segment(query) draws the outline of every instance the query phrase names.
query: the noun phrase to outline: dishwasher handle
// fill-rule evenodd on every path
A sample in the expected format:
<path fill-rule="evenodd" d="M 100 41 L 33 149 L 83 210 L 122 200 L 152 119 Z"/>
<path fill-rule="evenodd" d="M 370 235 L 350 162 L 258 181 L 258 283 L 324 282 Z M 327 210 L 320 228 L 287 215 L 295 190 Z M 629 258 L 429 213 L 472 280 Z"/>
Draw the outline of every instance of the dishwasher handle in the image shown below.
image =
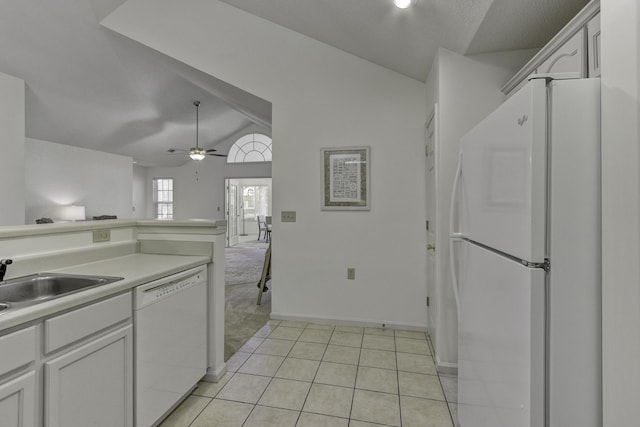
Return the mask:
<path fill-rule="evenodd" d="M 158 291 L 162 288 L 169 287 L 180 282 L 200 274 L 203 276 L 203 280 L 206 281 L 206 266 L 202 265 L 191 269 L 158 279 L 148 283 L 139 286 L 135 288 L 134 297 L 134 307 L 138 309 L 153 302 L 162 297 L 155 298 L 151 297 L 153 292 Z"/>

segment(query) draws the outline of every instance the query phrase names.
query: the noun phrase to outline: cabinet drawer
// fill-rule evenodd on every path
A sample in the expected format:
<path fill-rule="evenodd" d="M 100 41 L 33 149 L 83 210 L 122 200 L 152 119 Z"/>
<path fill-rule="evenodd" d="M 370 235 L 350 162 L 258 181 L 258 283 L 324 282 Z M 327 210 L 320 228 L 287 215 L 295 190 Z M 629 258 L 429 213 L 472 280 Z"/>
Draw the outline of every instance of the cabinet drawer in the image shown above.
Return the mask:
<path fill-rule="evenodd" d="M 131 318 L 132 310 L 132 303 L 131 292 L 126 293 L 47 320 L 44 322 L 45 330 L 45 353 L 48 353 L 89 336 L 116 324 Z"/>
<path fill-rule="evenodd" d="M 0 376 L 1 376 L 15 369 L 28 364 L 35 360 L 36 352 L 36 328 L 33 326 L 28 328 L 0 337 Z"/>
<path fill-rule="evenodd" d="M 582 28 L 540 65 L 536 71 L 540 74 L 551 74 L 558 78 L 579 78 L 586 77 L 586 69 L 585 48 L 584 44 L 585 36 L 585 30 Z"/>

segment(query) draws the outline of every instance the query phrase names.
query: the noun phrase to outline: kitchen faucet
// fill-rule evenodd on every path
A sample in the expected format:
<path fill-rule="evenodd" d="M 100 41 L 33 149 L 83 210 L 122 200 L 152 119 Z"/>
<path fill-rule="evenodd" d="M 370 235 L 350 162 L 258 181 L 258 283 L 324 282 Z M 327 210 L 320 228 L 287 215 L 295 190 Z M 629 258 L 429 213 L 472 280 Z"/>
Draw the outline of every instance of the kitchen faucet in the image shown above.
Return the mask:
<path fill-rule="evenodd" d="M 10 259 L 0 259 L 0 281 L 3 281 L 6 272 L 7 266 L 8 265 L 12 264 L 13 261 Z"/>

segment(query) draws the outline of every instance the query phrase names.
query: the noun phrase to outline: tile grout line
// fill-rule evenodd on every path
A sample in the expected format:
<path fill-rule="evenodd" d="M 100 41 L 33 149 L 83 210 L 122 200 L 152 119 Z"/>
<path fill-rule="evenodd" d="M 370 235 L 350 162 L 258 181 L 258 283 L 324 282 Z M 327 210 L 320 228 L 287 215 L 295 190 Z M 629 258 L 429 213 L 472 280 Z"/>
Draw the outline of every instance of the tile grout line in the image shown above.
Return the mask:
<path fill-rule="evenodd" d="M 362 347 L 364 339 L 364 329 L 363 332 L 363 337 L 361 340 L 360 348 L 359 349 L 358 362 L 356 366 L 356 376 L 354 380 L 354 384 L 353 389 L 351 403 L 349 413 L 349 424 L 351 424 L 352 417 L 355 398 L 356 387 L 359 373 L 360 369 L 360 360 L 362 356 Z"/>
<path fill-rule="evenodd" d="M 399 425 L 402 426 L 402 407 L 401 403 L 400 386 L 399 370 L 398 357 L 398 348 L 395 334 L 395 330 L 394 332 L 394 345 L 395 349 L 396 367 L 396 375 L 398 387 L 398 399 L 399 415 L 400 419 L 399 421 Z"/>
<path fill-rule="evenodd" d="M 454 419 L 449 400 L 445 392 L 444 387 L 442 383 L 441 375 L 436 368 L 436 372 L 437 376 L 445 401 L 453 427 L 457 427 L 456 419 Z M 435 353 L 432 342 L 431 343 L 431 338 L 428 333 L 425 333 L 429 350 L 431 354 L 431 358 L 435 366 Z M 456 406 L 457 408 L 457 401 Z"/>
<path fill-rule="evenodd" d="M 296 421 L 296 427 L 301 417 L 308 398 L 318 373 L 320 366 L 328 348 L 329 343 L 327 343 L 324 350 L 319 362 L 318 367 L 311 382 L 309 389 L 300 410 L 300 412 Z M 332 331 L 331 336 L 333 336 L 333 332 L 335 331 L 335 326 Z M 331 338 L 332 337 L 329 337 L 329 342 Z M 296 341 L 296 343 L 300 342 L 301 341 Z M 308 329 L 306 328 L 306 326 L 304 330 Z M 325 414 L 320 414 L 323 415 Z"/>
<path fill-rule="evenodd" d="M 285 355 L 275 371 L 273 375 L 270 376 L 270 379 L 265 388 L 261 394 L 257 399 L 255 404 L 250 412 L 247 416 L 242 425 L 243 426 L 245 425 L 257 407 L 259 402 L 265 394 L 267 390 L 273 381 L 275 377 L 275 375 L 282 365 L 287 358 L 293 347 L 293 345 L 288 351 L 286 355 Z M 264 338 L 263 342 L 281 326 L 278 324 L 271 333 Z M 261 354 L 254 351 L 260 347 L 258 346 L 251 354 Z M 282 409 L 281 407 L 276 409 Z"/>
<path fill-rule="evenodd" d="M 209 402 L 203 407 L 201 411 L 199 411 L 195 417 L 189 423 L 187 427 L 191 426 L 205 410 L 209 405 L 213 402 L 214 398 L 210 398 Z M 188 398 L 192 396 L 191 393 L 187 398 L 182 401 L 179 406 L 183 404 Z M 176 408 L 174 410 L 178 408 L 176 406 Z M 164 422 L 164 421 L 165 420 L 161 421 Z"/>
<path fill-rule="evenodd" d="M 253 355 L 262 355 L 262 353 L 255 353 L 259 346 L 263 344 L 266 339 L 289 341 L 293 342 L 291 348 L 287 351 L 282 360 L 272 375 L 266 375 L 245 373 L 248 375 L 260 376 L 269 378 L 267 385 L 243 422 L 244 426 L 259 404 L 260 399 L 264 397 L 269 387 L 273 382 L 276 377 L 277 372 L 283 365 L 287 359 L 314 360 L 314 359 L 299 358 L 292 356 L 293 349 L 298 343 L 309 344 L 321 344 L 325 346 L 318 362 L 318 367 L 310 383 L 309 388 L 298 412 L 296 420 L 296 424 L 300 422 L 303 410 L 308 400 L 311 389 L 316 382 L 320 369 L 321 363 L 332 363 L 344 365 L 352 365 L 351 363 L 337 362 L 329 362 L 324 360 L 329 346 L 349 348 L 357 348 L 359 352 L 357 360 L 356 371 L 356 375 L 352 389 L 353 391 L 348 419 L 335 415 L 330 415 L 313 412 L 308 413 L 324 416 L 333 416 L 337 418 L 345 419 L 349 422 L 356 421 L 352 419 L 356 388 L 358 378 L 362 364 L 364 339 L 367 334 L 366 328 L 362 328 L 362 332 L 356 334 L 361 336 L 360 347 L 355 347 L 336 344 L 330 344 L 333 337 L 336 333 L 354 333 L 353 331 L 338 331 L 336 326 L 333 326 L 331 333 L 327 342 L 300 341 L 304 331 L 311 330 L 315 330 L 315 328 L 309 328 L 309 323 L 306 323 L 301 332 L 295 340 L 284 339 L 280 338 L 270 338 L 271 336 L 279 326 L 287 327 L 294 327 L 291 325 L 278 325 L 266 336 L 261 338 L 262 342 L 249 352 L 250 356 L 241 363 L 232 374 L 227 383 L 231 380 Z M 399 406 L 400 426 L 402 426 L 402 407 L 400 403 L 401 398 L 399 372 L 400 374 L 398 355 L 398 341 L 394 330 L 394 353 L 398 401 Z M 197 395 L 193 395 L 202 398 L 208 398 L 209 402 L 205 406 L 189 424 L 190 427 L 196 421 L 219 394 L 226 385 L 216 392 L 212 397 Z M 449 402 L 445 393 L 440 374 L 436 369 L 436 374 L 452 422 L 455 427 L 455 423 Z M 429 337 L 425 333 L 425 338 L 427 342 L 432 362 L 434 357 Z M 260 405 L 276 409 L 291 410 L 291 409 L 267 405 Z M 385 349 L 366 348 L 369 350 L 390 351 Z M 368 335 L 381 336 L 386 335 L 373 333 Z M 231 402 L 248 403 L 238 401 L 230 400 Z M 380 368 L 378 369 L 393 370 L 386 368 Z M 294 380 L 301 382 L 307 382 L 302 380 Z M 264 356 L 271 356 L 268 353 Z M 408 338 L 416 339 L 412 337 L 404 337 Z M 427 399 L 437 401 L 437 399 Z"/>

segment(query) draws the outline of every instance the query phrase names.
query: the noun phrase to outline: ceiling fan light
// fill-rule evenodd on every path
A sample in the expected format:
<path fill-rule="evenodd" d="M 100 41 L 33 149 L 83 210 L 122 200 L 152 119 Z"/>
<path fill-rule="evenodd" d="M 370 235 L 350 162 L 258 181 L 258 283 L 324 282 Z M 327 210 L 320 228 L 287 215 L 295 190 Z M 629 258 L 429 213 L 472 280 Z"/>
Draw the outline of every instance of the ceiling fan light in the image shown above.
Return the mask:
<path fill-rule="evenodd" d="M 205 157 L 205 150 L 200 148 L 194 148 L 190 150 L 189 155 L 191 159 L 196 160 L 203 160 Z"/>
<path fill-rule="evenodd" d="M 411 5 L 412 1 L 413 0 L 394 0 L 394 4 L 399 8 L 403 9 L 407 8 Z"/>

